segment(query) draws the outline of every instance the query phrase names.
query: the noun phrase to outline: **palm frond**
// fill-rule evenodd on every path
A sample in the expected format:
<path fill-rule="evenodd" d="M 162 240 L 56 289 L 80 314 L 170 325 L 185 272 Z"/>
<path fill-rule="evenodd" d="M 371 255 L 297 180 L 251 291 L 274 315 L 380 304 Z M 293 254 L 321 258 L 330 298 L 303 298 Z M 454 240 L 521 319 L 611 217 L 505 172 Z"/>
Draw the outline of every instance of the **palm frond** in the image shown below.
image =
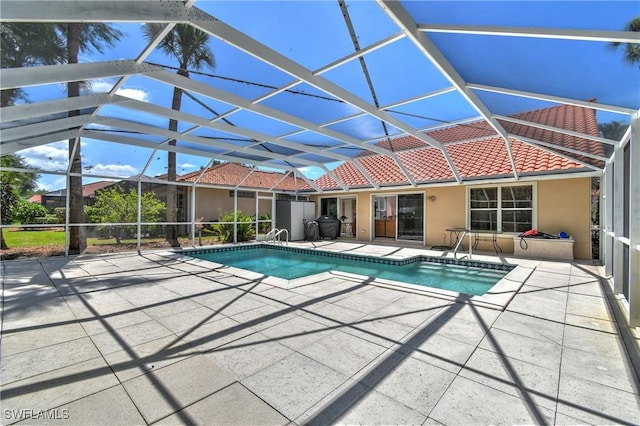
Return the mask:
<path fill-rule="evenodd" d="M 165 54 L 173 57 L 178 61 L 179 67 L 185 70 L 189 69 L 198 70 L 202 69 L 206 67 L 215 68 L 215 58 L 211 49 L 208 45 L 209 39 L 209 35 L 187 24 L 177 24 L 163 39 L 158 45 L 158 48 Z M 148 41 L 154 39 L 164 26 L 163 24 L 156 24 L 152 23 L 143 25 L 143 30 L 145 37 Z"/>

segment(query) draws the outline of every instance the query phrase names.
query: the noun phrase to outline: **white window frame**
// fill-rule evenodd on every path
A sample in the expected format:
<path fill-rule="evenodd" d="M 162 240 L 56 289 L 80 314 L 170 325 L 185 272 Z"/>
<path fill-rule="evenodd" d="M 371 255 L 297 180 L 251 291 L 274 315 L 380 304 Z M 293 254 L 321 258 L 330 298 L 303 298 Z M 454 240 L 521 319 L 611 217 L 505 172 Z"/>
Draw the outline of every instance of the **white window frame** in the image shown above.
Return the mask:
<path fill-rule="evenodd" d="M 468 229 L 471 229 L 471 189 L 493 188 L 497 189 L 497 232 L 502 233 L 502 214 L 503 210 L 515 210 L 513 209 L 502 209 L 502 189 L 507 187 L 532 186 L 532 229 L 537 229 L 537 186 L 536 182 L 514 182 L 516 183 L 502 184 L 488 184 L 467 186 L 466 193 L 466 225 Z M 503 232 L 507 235 L 518 235 L 518 232 Z M 483 231 L 477 231 L 482 235 Z M 490 231 L 485 231 L 483 232 L 490 233 Z M 523 209 L 514 209 L 517 210 L 525 210 Z"/>

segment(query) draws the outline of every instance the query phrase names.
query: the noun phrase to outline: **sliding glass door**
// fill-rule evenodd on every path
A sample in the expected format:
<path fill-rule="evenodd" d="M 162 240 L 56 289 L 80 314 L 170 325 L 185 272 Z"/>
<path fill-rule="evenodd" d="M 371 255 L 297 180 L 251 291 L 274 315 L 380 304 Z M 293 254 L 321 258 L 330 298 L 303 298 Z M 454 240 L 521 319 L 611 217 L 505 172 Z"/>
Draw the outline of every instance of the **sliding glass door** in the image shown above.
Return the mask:
<path fill-rule="evenodd" d="M 403 195 L 399 194 L 397 198 L 398 203 L 397 226 L 398 231 L 397 236 L 398 239 L 413 240 L 423 240 L 424 232 L 424 198 L 423 194 L 411 194 Z"/>

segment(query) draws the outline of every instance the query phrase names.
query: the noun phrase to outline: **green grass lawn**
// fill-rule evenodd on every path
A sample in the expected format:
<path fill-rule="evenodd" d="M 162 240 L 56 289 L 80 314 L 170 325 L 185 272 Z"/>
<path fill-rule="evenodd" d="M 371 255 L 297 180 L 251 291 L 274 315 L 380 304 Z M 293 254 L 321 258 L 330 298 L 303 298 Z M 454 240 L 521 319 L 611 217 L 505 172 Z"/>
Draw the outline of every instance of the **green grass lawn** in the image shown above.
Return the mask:
<path fill-rule="evenodd" d="M 65 232 L 62 230 L 31 230 L 9 229 L 3 229 L 3 236 L 9 248 L 34 247 L 57 246 L 64 247 L 65 239 Z M 87 238 L 87 246 L 102 245 L 116 245 L 115 238 Z M 162 236 L 155 238 L 143 238 L 141 243 L 153 243 L 166 241 Z M 136 244 L 138 240 L 134 239 L 125 239 L 121 240 L 122 244 Z M 202 238 L 206 243 L 210 244 L 216 241 L 212 238 Z"/>
<path fill-rule="evenodd" d="M 32 247 L 58 245 L 64 246 L 65 239 L 65 235 L 64 231 L 43 230 L 29 230 L 29 231 L 9 229 L 4 229 L 3 234 L 4 238 L 8 246 L 13 248 L 18 247 Z"/>

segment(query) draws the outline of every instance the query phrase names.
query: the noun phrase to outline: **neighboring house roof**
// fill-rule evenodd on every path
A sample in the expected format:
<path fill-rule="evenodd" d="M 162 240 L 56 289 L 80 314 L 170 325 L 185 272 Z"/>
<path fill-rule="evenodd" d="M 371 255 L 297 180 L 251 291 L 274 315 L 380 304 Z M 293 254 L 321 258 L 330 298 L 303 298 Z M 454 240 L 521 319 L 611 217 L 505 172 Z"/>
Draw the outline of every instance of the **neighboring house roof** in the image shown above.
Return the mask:
<path fill-rule="evenodd" d="M 95 192 L 106 187 L 113 185 L 116 182 L 110 181 L 98 181 L 100 182 L 96 182 L 89 184 L 83 185 L 82 187 L 82 191 L 83 197 L 89 197 L 95 195 Z"/>
<path fill-rule="evenodd" d="M 36 195 L 32 195 L 28 200 L 29 202 L 34 203 L 41 203 L 41 194 L 34 194 Z"/>
<path fill-rule="evenodd" d="M 430 131 L 425 134 L 442 144 L 461 177 L 466 180 L 513 176 L 513 170 L 504 140 L 484 121 L 477 121 Z M 509 140 L 518 174 L 525 175 L 581 170 L 586 167 L 580 161 L 600 166 L 601 161 L 573 154 L 574 161 L 534 145 L 518 140 L 518 136 L 554 144 L 558 153 L 571 156 L 561 148 L 578 149 L 596 155 L 606 156 L 607 147 L 603 143 L 508 121 L 499 120 L 507 132 L 512 135 Z M 454 181 L 455 177 L 441 151 L 412 136 L 404 136 L 375 143 L 380 147 L 393 150 L 417 183 Z M 519 114 L 511 117 L 594 136 L 599 136 L 594 109 L 569 105 L 562 105 Z M 366 151 L 354 158 L 380 186 L 407 184 L 408 179 L 394 160 L 388 156 Z M 353 164 L 344 163 L 332 172 L 349 188 L 370 187 L 370 183 Z M 340 186 L 327 174 L 314 181 L 322 189 L 336 189 Z"/>
<path fill-rule="evenodd" d="M 117 182 L 109 181 L 99 181 L 93 183 L 87 184 L 82 186 L 82 191 L 83 197 L 89 197 L 94 196 L 96 191 L 112 185 Z M 55 197 L 53 196 L 62 197 L 66 197 L 67 190 L 65 189 L 61 189 L 49 192 L 42 195 L 49 197 Z"/>
<path fill-rule="evenodd" d="M 290 174 L 286 174 L 275 172 L 269 172 L 255 169 L 236 163 L 227 162 L 215 166 L 204 171 L 200 170 L 183 175 L 178 177 L 177 180 L 191 182 L 197 181 L 198 183 L 222 186 L 235 188 L 236 187 L 269 190 L 292 191 L 311 188 L 303 179 L 297 179 Z"/>

